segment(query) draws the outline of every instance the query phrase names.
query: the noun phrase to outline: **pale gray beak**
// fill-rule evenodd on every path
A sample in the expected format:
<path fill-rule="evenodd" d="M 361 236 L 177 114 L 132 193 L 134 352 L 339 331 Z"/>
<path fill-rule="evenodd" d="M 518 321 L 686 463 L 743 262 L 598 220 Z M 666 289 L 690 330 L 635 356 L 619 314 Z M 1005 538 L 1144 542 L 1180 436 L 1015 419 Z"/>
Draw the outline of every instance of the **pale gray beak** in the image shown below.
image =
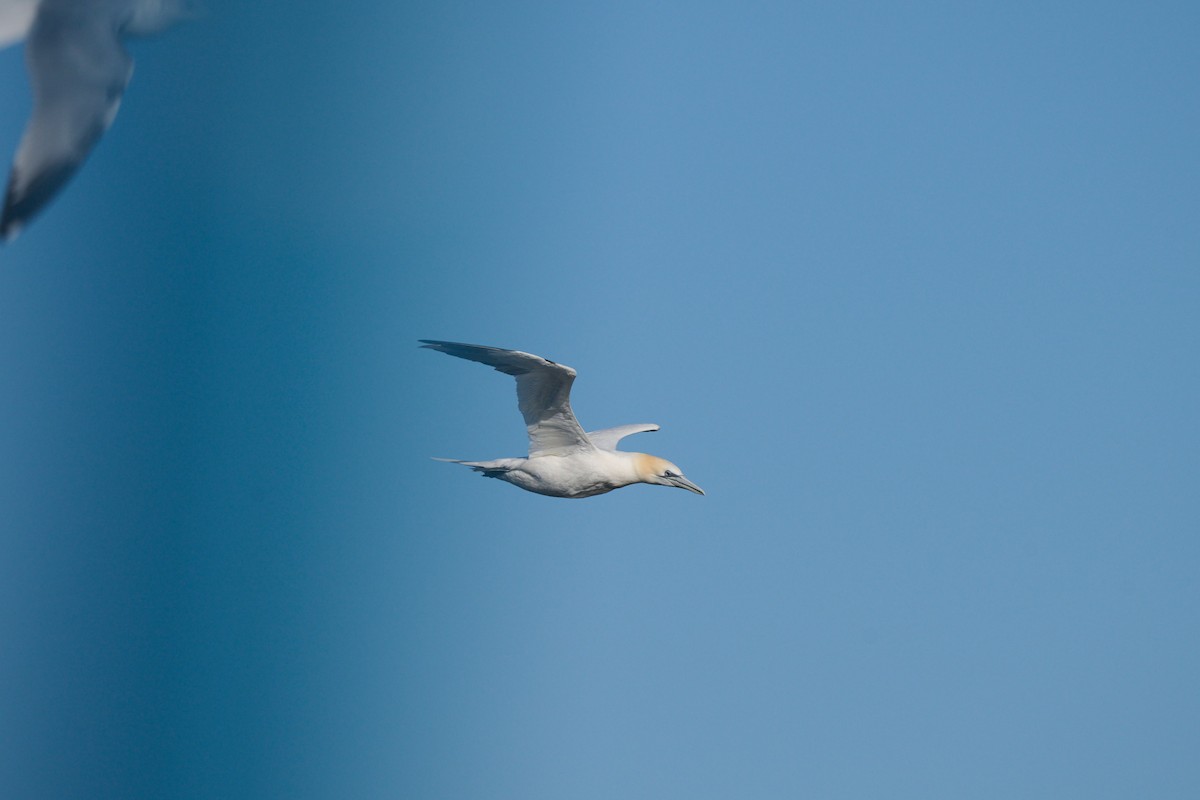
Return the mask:
<path fill-rule="evenodd" d="M 670 478 L 671 483 L 675 486 L 688 490 L 701 495 L 706 494 L 701 488 L 686 478 L 681 476 Z"/>

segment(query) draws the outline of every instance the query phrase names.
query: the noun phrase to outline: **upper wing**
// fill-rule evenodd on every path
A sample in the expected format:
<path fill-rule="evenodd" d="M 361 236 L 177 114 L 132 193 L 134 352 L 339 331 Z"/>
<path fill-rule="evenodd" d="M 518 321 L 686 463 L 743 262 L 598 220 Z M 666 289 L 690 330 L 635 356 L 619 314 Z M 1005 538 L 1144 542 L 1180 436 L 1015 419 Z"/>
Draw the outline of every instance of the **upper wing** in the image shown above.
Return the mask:
<path fill-rule="evenodd" d="M 32 24 L 36 11 L 38 0 L 0 0 L 0 49 L 25 38 Z"/>
<path fill-rule="evenodd" d="M 625 437 L 637 433 L 658 431 L 661 426 L 651 423 L 631 424 L 587 432 L 587 436 L 598 449 L 605 450 L 616 450 L 618 442 Z"/>
<path fill-rule="evenodd" d="M 575 418 L 569 402 L 570 389 L 576 374 L 573 369 L 525 352 L 468 344 L 420 339 L 424 347 L 491 366 L 497 370 L 516 378 L 519 408 L 524 418 L 530 440 L 530 457 L 593 449 L 593 445 Z"/>
<path fill-rule="evenodd" d="M 117 26 L 107 5 L 73 4 L 43 4 L 29 34 L 26 55 L 34 96 L 34 111 L 18 149 L 7 188 L 3 212 L 0 216 L 0 237 L 10 238 L 55 195 L 85 160 L 94 144 L 111 124 L 132 71 L 132 61 L 118 41 Z"/>

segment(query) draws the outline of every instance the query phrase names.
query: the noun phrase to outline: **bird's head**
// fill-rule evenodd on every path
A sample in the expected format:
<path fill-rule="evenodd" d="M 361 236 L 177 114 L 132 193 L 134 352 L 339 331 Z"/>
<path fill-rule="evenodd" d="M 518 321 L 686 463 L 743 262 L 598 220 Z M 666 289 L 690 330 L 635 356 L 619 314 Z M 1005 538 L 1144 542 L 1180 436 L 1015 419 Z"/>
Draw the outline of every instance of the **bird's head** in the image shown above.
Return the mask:
<path fill-rule="evenodd" d="M 637 470 L 640 481 L 644 483 L 655 484 L 685 489 L 704 496 L 704 491 L 685 477 L 679 467 L 664 459 L 644 454 L 637 454 L 636 463 Z"/>

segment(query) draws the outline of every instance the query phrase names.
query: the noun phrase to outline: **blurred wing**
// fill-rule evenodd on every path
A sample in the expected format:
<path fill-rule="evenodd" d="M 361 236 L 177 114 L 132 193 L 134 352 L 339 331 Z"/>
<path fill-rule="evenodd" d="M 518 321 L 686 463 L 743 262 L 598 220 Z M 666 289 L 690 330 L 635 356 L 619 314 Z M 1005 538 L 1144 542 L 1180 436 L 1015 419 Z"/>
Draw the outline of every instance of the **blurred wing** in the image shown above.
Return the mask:
<path fill-rule="evenodd" d="M 587 432 L 587 436 L 597 449 L 613 451 L 617 449 L 617 445 L 620 440 L 630 435 L 638 433 L 658 431 L 661 427 L 656 424 L 630 424 L 595 431 Z"/>
<path fill-rule="evenodd" d="M 530 440 L 530 457 L 560 454 L 594 449 L 592 443 L 582 429 L 574 415 L 569 402 L 570 389 L 576 374 L 573 369 L 525 352 L 476 345 L 432 340 L 420 340 L 424 347 L 465 359 L 485 364 L 516 378 L 519 408 L 524 418 Z"/>
<path fill-rule="evenodd" d="M 0 237 L 10 238 L 57 193 L 83 162 L 96 142 L 113 121 L 132 71 L 132 62 L 117 39 L 117 27 L 110 14 L 96 14 L 96 7 L 84 6 L 63 10 L 42 8 L 31 30 L 26 55 L 34 96 L 34 112 L 19 146 L 9 180 L 0 225 Z"/>
<path fill-rule="evenodd" d="M 25 38 L 33 22 L 37 6 L 37 0 L 0 0 L 0 48 L 6 47 Z"/>

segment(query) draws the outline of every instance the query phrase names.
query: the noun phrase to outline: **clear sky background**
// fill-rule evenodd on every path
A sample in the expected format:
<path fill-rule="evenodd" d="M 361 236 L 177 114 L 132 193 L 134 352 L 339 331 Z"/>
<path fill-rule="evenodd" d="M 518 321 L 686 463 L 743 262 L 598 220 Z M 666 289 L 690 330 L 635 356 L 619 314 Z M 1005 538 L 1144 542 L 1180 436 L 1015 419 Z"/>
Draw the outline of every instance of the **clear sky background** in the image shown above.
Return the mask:
<path fill-rule="evenodd" d="M 1200 359 L 1200 13 L 1194 3 L 848 3 L 243 3 L 209 0 L 207 17 L 131 47 L 139 64 L 117 121 L 69 188 L 0 258 L 0 780 L 5 798 L 1194 798 L 1200 790 Z M 675 460 L 708 496 L 642 485 L 581 502 L 542 498 L 427 458 L 521 456 L 526 444 L 509 377 L 415 347 L 421 337 L 521 348 L 576 367 L 574 408 L 586 427 L 657 421 L 664 429 L 624 443 Z M 0 152 L 14 151 L 30 104 L 19 47 L 0 52 Z"/>

